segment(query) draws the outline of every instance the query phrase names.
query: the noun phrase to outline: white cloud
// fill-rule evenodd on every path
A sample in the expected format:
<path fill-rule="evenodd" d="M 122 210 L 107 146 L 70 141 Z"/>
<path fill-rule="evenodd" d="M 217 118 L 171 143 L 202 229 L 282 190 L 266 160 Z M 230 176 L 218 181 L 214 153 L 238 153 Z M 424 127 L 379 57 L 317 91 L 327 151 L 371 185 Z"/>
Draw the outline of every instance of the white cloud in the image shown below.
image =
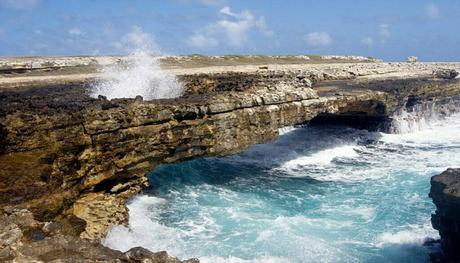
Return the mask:
<path fill-rule="evenodd" d="M 436 5 L 432 3 L 425 6 L 425 13 L 428 18 L 433 19 L 437 19 L 440 15 L 439 7 Z"/>
<path fill-rule="evenodd" d="M 215 47 L 220 43 L 216 39 L 210 36 L 206 36 L 205 34 L 196 33 L 189 38 L 189 44 L 194 47 L 201 48 L 211 47 Z"/>
<path fill-rule="evenodd" d="M 188 44 L 193 47 L 201 48 L 210 47 L 215 47 L 223 43 L 232 47 L 240 47 L 247 43 L 251 31 L 255 30 L 264 36 L 269 37 L 273 36 L 274 32 L 268 29 L 264 16 L 258 17 L 254 16 L 250 11 L 245 10 L 240 13 L 233 12 L 229 6 L 226 6 L 220 9 L 218 13 L 221 17 L 220 19 L 203 28 L 196 31 L 193 35 L 188 38 Z"/>
<path fill-rule="evenodd" d="M 365 37 L 361 39 L 361 43 L 368 46 L 372 46 L 374 43 L 374 39 L 371 37 Z"/>
<path fill-rule="evenodd" d="M 232 12 L 229 6 L 226 6 L 222 8 L 219 12 L 219 13 L 230 16 L 236 17 L 240 16 L 239 15 Z"/>
<path fill-rule="evenodd" d="M 71 29 L 68 32 L 69 35 L 76 36 L 80 36 L 84 35 L 84 32 L 80 29 L 76 27 Z"/>
<path fill-rule="evenodd" d="M 306 34 L 304 37 L 305 42 L 310 46 L 315 47 L 323 47 L 330 46 L 332 43 L 332 39 L 328 33 L 326 32 L 313 32 Z"/>
<path fill-rule="evenodd" d="M 36 6 L 40 1 L 41 0 L 0 0 L 0 6 L 6 8 L 11 9 L 15 9 L 19 10 L 24 9 L 30 9 Z"/>
<path fill-rule="evenodd" d="M 257 20 L 255 26 L 259 29 L 262 34 L 268 37 L 270 37 L 274 36 L 274 32 L 271 30 L 269 30 L 266 24 L 265 17 L 262 16 Z"/>

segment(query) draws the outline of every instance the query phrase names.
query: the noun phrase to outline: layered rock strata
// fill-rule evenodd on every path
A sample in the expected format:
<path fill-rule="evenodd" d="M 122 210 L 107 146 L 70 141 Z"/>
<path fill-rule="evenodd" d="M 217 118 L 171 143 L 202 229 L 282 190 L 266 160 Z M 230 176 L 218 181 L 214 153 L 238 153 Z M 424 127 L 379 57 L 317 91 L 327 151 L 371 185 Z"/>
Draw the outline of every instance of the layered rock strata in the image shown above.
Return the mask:
<path fill-rule="evenodd" d="M 181 161 L 202 156 L 227 155 L 243 151 L 253 144 L 267 142 L 277 137 L 279 128 L 310 122 L 318 124 L 330 122 L 338 122 L 361 128 L 391 130 L 392 116 L 402 109 L 409 110 L 422 106 L 434 108 L 437 113 L 448 114 L 455 111 L 460 92 L 459 79 L 440 79 L 432 73 L 439 65 L 416 64 L 408 74 L 408 65 L 372 64 L 359 64 L 286 66 L 273 70 L 271 65 L 265 70 L 246 68 L 240 71 L 230 70 L 224 72 L 208 69 L 181 71 L 178 76 L 186 88 L 184 96 L 176 99 L 145 101 L 141 98 L 108 100 L 103 97 L 96 99 L 89 97 L 88 85 L 97 75 L 61 76 L 55 81 L 42 76 L 6 77 L 0 81 L 0 205 L 4 210 L 25 209 L 32 212 L 36 221 L 58 223 L 63 234 L 98 241 L 111 225 L 127 223 L 126 201 L 148 184 L 146 174 L 159 164 Z M 450 70 L 460 68 L 456 63 L 442 66 Z"/>
<path fill-rule="evenodd" d="M 433 176 L 431 180 L 431 185 L 430 196 L 436 206 L 436 212 L 432 216 L 432 224 L 434 228 L 438 230 L 441 238 L 441 245 L 444 253 L 440 258 L 445 262 L 460 262 L 460 169 L 448 169 L 439 175 Z"/>

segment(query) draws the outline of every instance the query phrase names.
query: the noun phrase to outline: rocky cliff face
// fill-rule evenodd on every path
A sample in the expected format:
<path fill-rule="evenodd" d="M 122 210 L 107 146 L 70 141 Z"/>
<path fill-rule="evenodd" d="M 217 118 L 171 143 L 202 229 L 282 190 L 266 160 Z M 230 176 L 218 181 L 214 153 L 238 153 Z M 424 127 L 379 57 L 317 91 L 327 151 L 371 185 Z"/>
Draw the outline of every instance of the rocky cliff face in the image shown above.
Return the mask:
<path fill-rule="evenodd" d="M 444 254 L 442 258 L 445 262 L 460 262 L 460 169 L 449 169 L 439 175 L 431 177 L 431 187 L 430 196 L 437 208 L 435 214 L 432 215 L 432 226 L 439 231 L 441 238 L 441 244 Z"/>
<path fill-rule="evenodd" d="M 63 77 L 56 81 L 22 78 L 16 83 L 11 77 L 0 82 L 0 205 L 4 210 L 27 209 L 33 213 L 35 220 L 42 222 L 51 221 L 58 225 L 63 235 L 80 237 L 98 241 L 110 225 L 127 223 L 126 201 L 148 184 L 145 174 L 161 163 L 176 162 L 202 156 L 226 155 L 240 152 L 257 143 L 264 143 L 275 138 L 280 128 L 309 122 L 319 124 L 327 122 L 339 122 L 361 128 L 388 130 L 391 126 L 391 116 L 403 108 L 410 109 L 415 105 L 429 105 L 445 115 L 457 109 L 454 102 L 460 97 L 460 85 L 458 80 L 437 79 L 432 74 L 433 66 L 414 68 L 410 76 L 401 74 L 394 80 L 394 72 L 398 72 L 399 66 L 362 66 L 344 64 L 328 67 L 323 65 L 316 68 L 296 66 L 292 68 L 286 67 L 281 70 L 251 70 L 223 72 L 195 72 L 178 74 L 187 89 L 185 95 L 177 99 L 145 101 L 141 98 L 108 100 L 103 97 L 95 99 L 89 97 L 87 89 L 88 78 Z"/>

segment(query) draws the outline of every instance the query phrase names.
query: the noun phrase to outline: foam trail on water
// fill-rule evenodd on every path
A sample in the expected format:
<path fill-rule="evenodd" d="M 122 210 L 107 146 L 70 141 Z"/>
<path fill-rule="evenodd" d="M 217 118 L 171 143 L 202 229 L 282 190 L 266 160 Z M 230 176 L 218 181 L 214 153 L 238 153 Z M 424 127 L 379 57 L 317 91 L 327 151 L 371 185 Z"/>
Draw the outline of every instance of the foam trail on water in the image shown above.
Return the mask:
<path fill-rule="evenodd" d="M 148 100 L 164 98 L 172 98 L 180 96 L 184 89 L 177 79 L 176 76 L 161 69 L 159 62 L 160 54 L 159 49 L 150 36 L 142 31 L 139 27 L 134 27 L 132 31 L 124 37 L 123 42 L 130 46 L 131 50 L 125 62 L 107 66 L 103 70 L 101 80 L 93 85 L 91 89 L 91 97 L 97 97 L 101 95 L 105 96 L 109 99 L 118 98 L 133 98 L 139 95 Z"/>
<path fill-rule="evenodd" d="M 293 170 L 307 166 L 322 165 L 330 165 L 334 159 L 341 158 L 352 158 L 358 156 L 356 151 L 357 147 L 352 145 L 344 145 L 346 146 L 341 146 L 323 150 L 308 156 L 304 156 L 288 161 L 281 166 L 284 169 L 289 170 Z"/>

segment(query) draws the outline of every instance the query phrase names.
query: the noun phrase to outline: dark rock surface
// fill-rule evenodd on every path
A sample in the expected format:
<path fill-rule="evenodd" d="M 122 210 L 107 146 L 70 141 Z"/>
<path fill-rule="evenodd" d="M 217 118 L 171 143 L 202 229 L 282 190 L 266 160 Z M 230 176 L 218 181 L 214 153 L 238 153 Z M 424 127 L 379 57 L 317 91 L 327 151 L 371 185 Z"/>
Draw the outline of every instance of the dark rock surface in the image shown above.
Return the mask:
<path fill-rule="evenodd" d="M 435 70 L 433 73 L 434 76 L 441 79 L 455 79 L 459 74 L 460 73 L 456 70 L 450 69 L 437 69 L 439 70 Z"/>
<path fill-rule="evenodd" d="M 430 196 L 437 208 L 435 214 L 432 215 L 432 226 L 439 231 L 441 239 L 441 245 L 444 253 L 442 261 L 447 262 L 460 262 L 460 169 L 449 169 L 439 175 L 431 177 L 431 187 Z"/>

